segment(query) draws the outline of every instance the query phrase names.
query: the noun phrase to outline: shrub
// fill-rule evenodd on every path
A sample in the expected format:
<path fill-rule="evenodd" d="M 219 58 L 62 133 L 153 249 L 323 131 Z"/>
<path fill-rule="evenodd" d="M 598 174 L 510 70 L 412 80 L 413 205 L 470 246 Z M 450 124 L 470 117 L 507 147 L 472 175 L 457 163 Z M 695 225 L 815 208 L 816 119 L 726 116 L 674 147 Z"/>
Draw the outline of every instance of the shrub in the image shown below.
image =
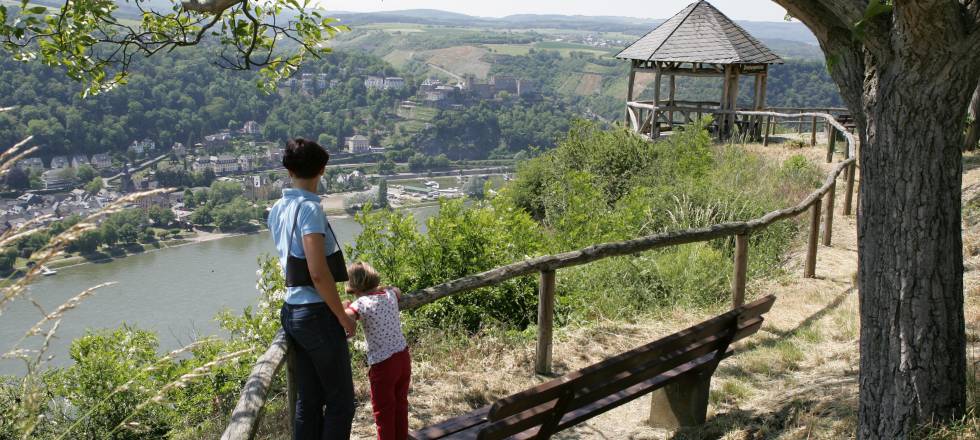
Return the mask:
<path fill-rule="evenodd" d="M 439 213 L 427 221 L 427 234 L 421 233 L 412 214 L 388 210 L 380 211 L 369 210 L 355 217 L 364 230 L 348 253 L 351 261 L 368 261 L 378 269 L 385 283 L 397 286 L 406 292 L 427 287 L 506 264 L 540 253 L 543 246 L 543 236 L 534 221 L 522 211 L 495 201 L 483 202 L 471 207 L 465 206 L 462 200 L 441 202 Z M 458 327 L 472 332 L 488 324 L 500 324 L 522 328 L 535 321 L 536 282 L 522 278 L 505 282 L 500 285 L 446 298 L 411 312 L 409 326 Z"/>

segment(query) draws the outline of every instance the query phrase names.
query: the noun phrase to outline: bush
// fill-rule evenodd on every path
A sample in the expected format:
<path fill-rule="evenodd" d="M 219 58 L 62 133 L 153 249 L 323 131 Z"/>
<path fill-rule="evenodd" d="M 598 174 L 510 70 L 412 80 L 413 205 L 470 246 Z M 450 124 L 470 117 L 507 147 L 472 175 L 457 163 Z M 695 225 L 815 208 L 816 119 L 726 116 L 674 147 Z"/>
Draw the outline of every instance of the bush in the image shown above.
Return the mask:
<path fill-rule="evenodd" d="M 371 210 L 355 216 L 364 230 L 348 253 L 352 261 L 368 261 L 379 270 L 385 283 L 397 286 L 407 292 L 427 287 L 506 264 L 541 253 L 543 246 L 543 236 L 539 228 L 528 215 L 502 203 L 486 202 L 467 208 L 461 200 L 441 202 L 439 213 L 427 221 L 427 234 L 421 233 L 412 214 L 388 210 L 378 211 Z M 409 313 L 408 327 L 460 328 L 472 332 L 491 324 L 523 328 L 535 321 L 536 295 L 536 280 L 532 278 L 519 278 L 500 285 L 446 298 Z"/>

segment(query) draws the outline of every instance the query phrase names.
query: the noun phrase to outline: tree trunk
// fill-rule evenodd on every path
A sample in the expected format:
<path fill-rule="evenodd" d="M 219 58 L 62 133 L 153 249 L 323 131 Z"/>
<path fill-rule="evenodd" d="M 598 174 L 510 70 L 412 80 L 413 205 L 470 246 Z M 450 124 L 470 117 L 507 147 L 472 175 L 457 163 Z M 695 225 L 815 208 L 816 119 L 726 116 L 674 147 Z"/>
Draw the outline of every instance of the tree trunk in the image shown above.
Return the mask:
<path fill-rule="evenodd" d="M 976 149 L 980 140 L 980 83 L 974 91 L 970 106 L 968 111 L 968 115 L 970 120 L 970 124 L 966 135 L 965 150 L 972 150 Z"/>
<path fill-rule="evenodd" d="M 965 344 L 961 218 L 961 198 L 963 127 L 967 91 L 975 84 L 972 69 L 945 66 L 943 76 L 918 61 L 904 62 L 900 59 L 866 68 L 863 102 L 867 143 L 860 149 L 861 172 L 859 228 L 859 278 L 861 321 L 860 401 L 858 439 L 906 438 L 918 424 L 955 419 L 965 412 Z"/>
<path fill-rule="evenodd" d="M 967 104 L 980 72 L 980 2 L 961 0 L 888 1 L 889 9 L 870 15 L 867 0 L 774 0 L 812 29 L 825 53 L 832 62 L 831 73 L 856 119 L 861 141 L 859 156 L 861 167 L 858 221 L 861 336 L 860 386 L 858 439 L 906 439 L 918 424 L 947 422 L 965 414 L 965 342 L 961 216 L 962 151 Z M 854 28 L 861 21 L 863 34 L 856 39 Z"/>

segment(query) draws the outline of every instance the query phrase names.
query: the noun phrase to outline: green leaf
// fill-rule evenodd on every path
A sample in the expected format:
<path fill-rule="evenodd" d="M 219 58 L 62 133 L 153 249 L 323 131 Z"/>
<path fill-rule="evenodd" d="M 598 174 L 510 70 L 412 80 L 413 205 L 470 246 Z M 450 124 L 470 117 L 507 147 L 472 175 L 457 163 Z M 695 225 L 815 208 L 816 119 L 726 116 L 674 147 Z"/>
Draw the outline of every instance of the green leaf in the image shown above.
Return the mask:
<path fill-rule="evenodd" d="M 47 10 L 47 8 L 43 6 L 37 6 L 35 7 L 27 8 L 26 11 L 31 14 L 35 14 L 37 15 L 45 13 Z"/>
<path fill-rule="evenodd" d="M 840 54 L 836 53 L 831 53 L 826 59 L 826 65 L 828 73 L 832 72 L 834 67 L 841 62 L 841 58 Z"/>
<path fill-rule="evenodd" d="M 865 30 L 867 23 L 879 16 L 886 14 L 890 14 L 893 10 L 893 5 L 891 0 L 870 0 L 861 20 L 855 23 L 854 27 L 852 30 L 852 38 L 858 41 L 864 41 L 866 37 Z"/>

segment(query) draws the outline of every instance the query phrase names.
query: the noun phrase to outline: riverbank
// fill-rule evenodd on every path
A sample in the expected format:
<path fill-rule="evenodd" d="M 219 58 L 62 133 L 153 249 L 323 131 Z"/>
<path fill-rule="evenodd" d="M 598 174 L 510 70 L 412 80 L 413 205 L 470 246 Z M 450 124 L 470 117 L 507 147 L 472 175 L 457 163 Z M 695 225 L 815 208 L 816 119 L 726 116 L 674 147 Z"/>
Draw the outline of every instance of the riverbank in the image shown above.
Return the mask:
<path fill-rule="evenodd" d="M 261 233 L 268 230 L 264 227 L 260 227 L 254 231 L 244 232 L 214 232 L 195 229 L 194 234 L 171 240 L 163 240 L 151 243 L 139 243 L 116 247 L 109 253 L 99 253 L 107 256 L 94 258 L 80 255 L 68 255 L 63 258 L 49 262 L 45 265 L 52 269 L 66 269 L 94 263 L 106 263 L 132 256 L 145 254 L 162 250 Z M 352 217 L 343 207 L 343 198 L 353 193 L 337 193 L 321 197 L 321 203 L 328 218 L 332 220 L 339 219 L 348 219 Z M 421 203 L 395 207 L 400 210 L 426 208 L 440 205 L 438 201 L 429 201 Z M 20 267 L 18 271 L 22 271 L 26 268 Z"/>

